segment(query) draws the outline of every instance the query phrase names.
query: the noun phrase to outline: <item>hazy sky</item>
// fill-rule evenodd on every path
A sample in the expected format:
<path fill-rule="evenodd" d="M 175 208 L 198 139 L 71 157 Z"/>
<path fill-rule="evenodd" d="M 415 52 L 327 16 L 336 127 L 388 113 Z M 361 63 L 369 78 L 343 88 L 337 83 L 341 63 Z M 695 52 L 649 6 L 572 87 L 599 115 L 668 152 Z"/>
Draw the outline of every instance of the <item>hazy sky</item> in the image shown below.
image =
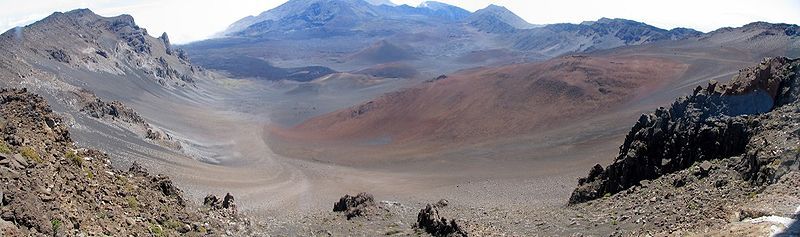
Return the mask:
<path fill-rule="evenodd" d="M 726 26 L 740 26 L 753 21 L 779 22 L 800 24 L 800 0 L 668 0 L 656 1 L 634 0 L 546 0 L 542 1 L 524 0 L 439 0 L 444 2 L 474 11 L 492 4 L 505 6 L 531 23 L 540 24 L 569 22 L 576 23 L 587 20 L 595 20 L 601 17 L 623 18 L 641 21 L 661 28 L 688 27 L 705 32 Z M 279 5 L 286 0 L 90 0 L 0 0 L 0 28 L 4 30 L 27 24 L 47 16 L 55 11 L 66 11 L 78 8 L 89 8 L 101 15 L 110 16 L 126 13 L 133 15 L 140 26 L 147 28 L 151 35 L 158 35 L 166 31 L 174 43 L 183 43 L 206 38 L 224 29 L 231 23 L 248 15 L 254 15 Z M 407 4 L 416 6 L 423 0 L 392 0 L 397 4 Z"/>

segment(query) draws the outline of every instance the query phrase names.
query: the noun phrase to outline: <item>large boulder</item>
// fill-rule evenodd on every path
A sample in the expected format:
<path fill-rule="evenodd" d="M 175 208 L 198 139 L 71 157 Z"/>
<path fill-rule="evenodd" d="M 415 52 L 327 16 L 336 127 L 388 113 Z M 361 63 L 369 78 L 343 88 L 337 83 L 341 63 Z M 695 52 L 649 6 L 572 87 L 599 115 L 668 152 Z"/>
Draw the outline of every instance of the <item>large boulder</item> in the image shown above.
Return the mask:
<path fill-rule="evenodd" d="M 346 214 L 347 219 L 366 215 L 370 209 L 375 208 L 376 204 L 375 205 L 374 197 L 370 194 L 362 192 L 354 196 L 346 195 L 341 198 L 338 202 L 334 203 L 333 212 L 342 212 Z"/>
<path fill-rule="evenodd" d="M 433 204 L 435 205 L 428 204 L 425 208 L 420 210 L 417 220 L 417 227 L 436 237 L 468 236 L 467 232 L 459 225 L 457 224 L 455 220 L 448 220 L 445 218 L 440 216 L 438 209 L 439 205 Z"/>

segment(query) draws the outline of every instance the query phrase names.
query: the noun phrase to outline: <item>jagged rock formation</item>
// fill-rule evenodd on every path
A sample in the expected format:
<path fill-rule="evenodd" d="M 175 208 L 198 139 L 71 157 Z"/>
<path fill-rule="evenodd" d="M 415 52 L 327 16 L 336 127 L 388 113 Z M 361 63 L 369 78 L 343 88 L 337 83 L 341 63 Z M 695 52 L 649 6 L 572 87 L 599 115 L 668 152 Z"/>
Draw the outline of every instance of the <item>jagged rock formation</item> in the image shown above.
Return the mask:
<path fill-rule="evenodd" d="M 343 212 L 348 219 L 356 217 L 363 216 L 367 215 L 370 209 L 375 208 L 376 204 L 375 205 L 374 197 L 370 194 L 362 192 L 354 196 L 346 195 L 341 198 L 338 202 L 334 203 L 333 212 Z"/>
<path fill-rule="evenodd" d="M 98 72 L 105 72 L 117 75 L 131 75 L 141 73 L 166 87 L 191 85 L 199 77 L 205 75 L 204 69 L 192 65 L 188 60 L 185 52 L 173 49 L 165 32 L 159 39 L 149 36 L 146 29 L 138 27 L 130 15 L 122 15 L 114 17 L 101 17 L 86 8 L 63 13 L 57 12 L 46 18 L 30 25 L 3 33 L 0 39 L 0 52 L 11 57 L 0 58 L 0 74 L 21 79 L 32 75 L 29 68 L 59 66 L 37 62 L 41 58 L 49 59 L 55 62 L 67 65 L 72 68 Z"/>
<path fill-rule="evenodd" d="M 120 101 L 105 102 L 96 97 L 95 100 L 86 102 L 81 111 L 86 113 L 90 116 L 99 119 L 103 119 L 120 120 L 124 122 L 140 125 L 146 124 L 145 120 L 134 111 L 132 109 L 125 107 Z"/>
<path fill-rule="evenodd" d="M 149 123 L 134 110 L 126 106 L 120 101 L 105 102 L 87 90 L 83 89 L 72 93 L 78 97 L 78 102 L 81 106 L 80 111 L 92 118 L 118 124 L 128 128 L 130 130 L 138 133 L 146 139 L 161 145 L 177 150 L 181 149 L 180 143 L 176 141 L 166 132 L 161 129 L 154 127 Z"/>
<path fill-rule="evenodd" d="M 705 88 L 698 87 L 691 96 L 680 98 L 668 108 L 659 108 L 655 113 L 642 116 L 627 136 L 614 163 L 604 169 L 599 164 L 592 168 L 587 177 L 579 179 L 579 184 L 570 198 L 570 204 L 580 203 L 619 192 L 638 184 L 643 180 L 649 180 L 690 167 L 697 162 L 730 157 L 745 154 L 737 168 L 750 180 L 756 183 L 774 182 L 790 170 L 797 170 L 797 158 L 787 155 L 775 155 L 770 145 L 775 137 L 768 134 L 781 130 L 776 127 L 787 122 L 786 110 L 792 110 L 800 92 L 799 70 L 800 60 L 783 58 L 768 58 L 757 66 L 743 70 L 728 84 L 711 83 Z"/>
<path fill-rule="evenodd" d="M 236 206 L 234 202 L 235 198 L 229 193 L 227 193 L 221 202 L 217 196 L 216 196 L 212 194 L 207 195 L 204 199 L 203 204 L 204 206 L 209 207 L 213 209 L 230 209 L 235 210 Z"/>
<path fill-rule="evenodd" d="M 465 237 L 469 234 L 457 224 L 455 220 L 449 220 L 439 215 L 438 208 L 444 207 L 440 203 L 432 204 L 434 205 L 429 204 L 419 212 L 417 220 L 417 227 L 436 237 L 448 237 L 461 236 Z"/>
<path fill-rule="evenodd" d="M 148 234 L 156 236 L 173 235 L 217 235 L 226 232 L 227 221 L 221 217 L 209 218 L 215 213 L 195 211 L 183 198 L 182 192 L 166 177 L 159 175 L 150 175 L 138 165 L 134 165 L 128 172 L 111 169 L 108 156 L 98 151 L 75 147 L 61 118 L 53 114 L 43 99 L 24 90 L 12 90 L 2 89 L 0 93 L 0 130 L 2 136 L 0 143 L 0 222 L 0 236 L 38 236 L 42 235 L 61 236 L 129 235 Z"/>

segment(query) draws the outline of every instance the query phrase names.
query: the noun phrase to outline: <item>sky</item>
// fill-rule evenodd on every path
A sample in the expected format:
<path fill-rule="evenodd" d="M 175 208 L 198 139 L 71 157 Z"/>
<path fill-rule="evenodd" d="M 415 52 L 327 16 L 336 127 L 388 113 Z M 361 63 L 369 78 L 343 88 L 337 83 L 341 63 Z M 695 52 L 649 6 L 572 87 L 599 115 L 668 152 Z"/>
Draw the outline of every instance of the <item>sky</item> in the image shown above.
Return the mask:
<path fill-rule="evenodd" d="M 562 23 L 578 23 L 603 17 L 629 19 L 643 22 L 662 28 L 689 27 L 705 32 L 727 26 L 736 27 L 755 21 L 800 24 L 800 0 L 666 0 L 658 1 L 636 0 L 489 0 L 438 0 L 472 11 L 480 9 L 492 4 L 506 7 L 530 23 L 539 24 Z M 237 20 L 249 15 L 255 15 L 282 4 L 286 0 L 88 0 L 0 0 L 0 31 L 28 24 L 45 17 L 56 11 L 67 11 L 79 8 L 88 8 L 103 16 L 114 16 L 122 14 L 131 14 L 135 19 L 137 24 L 147 29 L 151 35 L 157 36 L 166 31 L 173 43 L 186 43 L 208 38 L 221 31 Z M 391 0 L 397 4 L 419 5 L 423 0 Z"/>

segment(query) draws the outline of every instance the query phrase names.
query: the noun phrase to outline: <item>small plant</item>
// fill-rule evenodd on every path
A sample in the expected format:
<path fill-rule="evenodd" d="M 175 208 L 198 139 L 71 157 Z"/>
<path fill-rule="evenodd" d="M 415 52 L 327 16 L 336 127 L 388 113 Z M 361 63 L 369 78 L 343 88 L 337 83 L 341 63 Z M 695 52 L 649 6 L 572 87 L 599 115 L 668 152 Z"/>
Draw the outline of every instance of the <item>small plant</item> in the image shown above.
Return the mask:
<path fill-rule="evenodd" d="M 30 160 L 34 161 L 38 163 L 42 163 L 43 161 L 39 155 L 33 148 L 29 147 L 26 146 L 21 149 L 20 152 L 22 156 Z"/>
<path fill-rule="evenodd" d="M 165 220 L 162 224 L 164 228 L 169 229 L 177 229 L 183 226 L 183 222 L 174 219 L 170 219 L 166 221 Z"/>
<path fill-rule="evenodd" d="M 57 233 L 60 228 L 62 224 L 60 220 L 58 219 L 53 219 L 52 218 L 51 223 L 53 234 L 53 236 L 57 236 Z"/>
<path fill-rule="evenodd" d="M 204 233 L 208 232 L 206 228 L 204 226 L 200 226 L 197 228 L 197 232 Z"/>
<path fill-rule="evenodd" d="M 0 141 L 0 153 L 5 154 L 11 154 L 12 152 L 12 151 L 9 146 L 5 141 L 1 140 Z"/>
<path fill-rule="evenodd" d="M 127 196 L 126 199 L 127 206 L 130 208 L 138 208 L 139 204 L 137 199 L 133 196 Z"/>
<path fill-rule="evenodd" d="M 69 150 L 71 151 L 67 151 L 64 156 L 75 165 L 80 166 L 84 165 L 83 164 L 83 159 L 74 152 L 75 151 Z"/>
<path fill-rule="evenodd" d="M 86 173 L 86 177 L 91 180 L 92 179 L 94 179 L 94 175 L 92 171 L 89 169 L 85 167 L 84 168 L 84 172 Z"/>
<path fill-rule="evenodd" d="M 96 214 L 96 215 L 98 219 L 105 219 L 107 218 L 107 214 L 106 211 L 101 211 Z"/>
<path fill-rule="evenodd" d="M 149 228 L 152 235 L 156 237 L 161 237 L 166 236 L 162 227 L 159 225 L 152 223 L 151 223 Z"/>
<path fill-rule="evenodd" d="M 773 159 L 771 163 L 771 165 L 775 167 L 780 166 L 781 162 L 781 160 L 776 158 L 777 159 Z"/>
<path fill-rule="evenodd" d="M 611 196 L 611 193 L 605 193 L 603 196 L 603 198 L 607 198 Z"/>
<path fill-rule="evenodd" d="M 611 223 L 613 225 L 617 225 L 618 224 L 617 220 L 612 220 Z"/>

